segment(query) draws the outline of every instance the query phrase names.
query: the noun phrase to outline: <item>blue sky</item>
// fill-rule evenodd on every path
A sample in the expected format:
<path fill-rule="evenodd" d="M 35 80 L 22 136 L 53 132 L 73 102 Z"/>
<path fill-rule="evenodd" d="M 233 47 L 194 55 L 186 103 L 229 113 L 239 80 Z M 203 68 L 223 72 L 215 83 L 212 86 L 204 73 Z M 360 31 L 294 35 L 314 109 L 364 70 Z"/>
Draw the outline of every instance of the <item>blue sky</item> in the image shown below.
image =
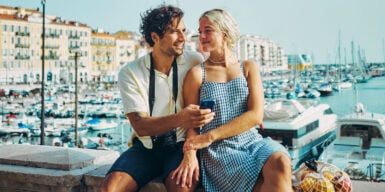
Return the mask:
<path fill-rule="evenodd" d="M 214 8 L 222 8 L 228 10 L 237 20 L 242 34 L 249 34 L 262 36 L 268 38 L 283 47 L 287 53 L 308 53 L 314 56 L 314 63 L 331 63 L 337 61 L 337 53 L 339 30 L 341 35 L 341 46 L 342 54 L 346 53 L 347 61 L 351 61 L 351 42 L 362 49 L 368 62 L 385 62 L 384 40 L 385 36 L 385 0 L 178 0 L 167 0 L 168 4 L 179 5 L 185 12 L 185 23 L 187 28 L 197 30 L 199 15 L 205 11 Z M 140 14 L 149 8 L 153 8 L 165 1 L 165 0 L 46 0 L 46 14 L 59 16 L 63 19 L 78 21 L 86 24 L 94 29 L 101 28 L 108 32 L 113 33 L 120 30 L 138 31 L 140 20 Z M 41 6 L 41 0 L 1 0 L 0 5 L 17 6 L 35 9 Z"/>

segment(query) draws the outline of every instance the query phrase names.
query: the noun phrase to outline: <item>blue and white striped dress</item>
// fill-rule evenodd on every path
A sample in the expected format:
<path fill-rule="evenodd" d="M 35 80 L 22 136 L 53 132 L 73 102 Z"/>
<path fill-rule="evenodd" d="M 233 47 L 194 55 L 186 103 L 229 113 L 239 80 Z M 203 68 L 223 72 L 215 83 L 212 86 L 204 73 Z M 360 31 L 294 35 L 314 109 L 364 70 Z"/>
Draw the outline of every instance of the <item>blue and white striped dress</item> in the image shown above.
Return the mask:
<path fill-rule="evenodd" d="M 271 154 L 277 151 L 283 151 L 287 153 L 285 148 L 280 144 L 268 138 L 262 138 L 257 129 L 251 128 L 250 130 L 238 135 L 222 140 L 214 142 L 207 148 L 200 150 L 200 159 L 202 175 L 202 184 L 206 192 L 246 191 L 252 191 L 253 188 L 265 162 Z M 225 83 L 209 82 L 205 81 L 206 72 L 204 63 L 202 63 L 202 86 L 200 92 L 200 99 L 215 99 L 215 104 L 214 108 L 215 114 L 214 120 L 200 129 L 202 134 L 226 123 L 239 116 L 247 110 L 247 103 L 249 92 L 246 79 L 243 75 Z M 243 72 L 243 66 L 241 62 L 241 68 Z"/>

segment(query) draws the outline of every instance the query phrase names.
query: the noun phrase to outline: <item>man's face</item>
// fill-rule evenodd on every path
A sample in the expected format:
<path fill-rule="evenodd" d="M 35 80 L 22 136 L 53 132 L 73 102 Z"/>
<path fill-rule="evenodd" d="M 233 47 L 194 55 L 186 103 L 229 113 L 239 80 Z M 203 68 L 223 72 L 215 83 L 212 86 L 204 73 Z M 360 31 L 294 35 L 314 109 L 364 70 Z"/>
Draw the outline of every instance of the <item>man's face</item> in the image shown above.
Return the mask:
<path fill-rule="evenodd" d="M 183 52 L 184 44 L 186 39 L 185 36 L 185 26 L 183 20 L 178 21 L 177 19 L 173 19 L 172 23 L 165 31 L 163 38 L 159 39 L 159 41 L 155 43 L 155 45 L 158 43 L 159 48 L 162 53 L 171 56 L 178 56 L 182 54 Z"/>

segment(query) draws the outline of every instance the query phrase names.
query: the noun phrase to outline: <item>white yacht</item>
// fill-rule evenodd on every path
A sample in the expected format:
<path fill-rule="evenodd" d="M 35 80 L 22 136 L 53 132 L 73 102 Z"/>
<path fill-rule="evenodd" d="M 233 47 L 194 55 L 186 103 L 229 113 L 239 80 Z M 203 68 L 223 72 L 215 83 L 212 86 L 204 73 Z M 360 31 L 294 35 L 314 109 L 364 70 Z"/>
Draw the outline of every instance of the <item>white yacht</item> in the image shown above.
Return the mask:
<path fill-rule="evenodd" d="M 288 149 L 292 160 L 293 169 L 297 169 L 304 161 L 312 159 L 317 159 L 323 148 L 334 140 L 335 134 L 337 115 L 333 113 L 329 105 L 325 104 L 318 104 L 313 101 L 307 100 L 279 100 L 273 102 L 265 107 L 265 111 L 263 123 L 263 130 L 259 131 L 264 137 L 268 136 L 279 142 Z"/>
<path fill-rule="evenodd" d="M 352 179 L 360 180 L 385 181 L 385 114 L 372 113 L 365 111 L 362 104 L 358 103 L 354 113 L 339 118 L 337 122 L 336 140 L 332 143 L 324 150 L 319 159 L 320 160 L 334 165 L 348 173 Z"/>

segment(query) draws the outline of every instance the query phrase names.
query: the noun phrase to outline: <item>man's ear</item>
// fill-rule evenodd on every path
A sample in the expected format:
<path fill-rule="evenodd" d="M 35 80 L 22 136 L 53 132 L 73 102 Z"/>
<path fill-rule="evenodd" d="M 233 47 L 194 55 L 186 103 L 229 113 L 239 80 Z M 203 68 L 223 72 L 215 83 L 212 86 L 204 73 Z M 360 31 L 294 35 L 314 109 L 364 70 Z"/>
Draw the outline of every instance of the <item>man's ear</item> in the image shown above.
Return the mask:
<path fill-rule="evenodd" d="M 151 35 L 151 37 L 154 42 L 158 42 L 159 40 L 160 39 L 158 34 L 154 32 L 152 32 Z"/>

